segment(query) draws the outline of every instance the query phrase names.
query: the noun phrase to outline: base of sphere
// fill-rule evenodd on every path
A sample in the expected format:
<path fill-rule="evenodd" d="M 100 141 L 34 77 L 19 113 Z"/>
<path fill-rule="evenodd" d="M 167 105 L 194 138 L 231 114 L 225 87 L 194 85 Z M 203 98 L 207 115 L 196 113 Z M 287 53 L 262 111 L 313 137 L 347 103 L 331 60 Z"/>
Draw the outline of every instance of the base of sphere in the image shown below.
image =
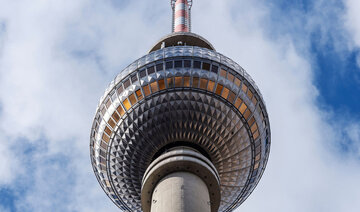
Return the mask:
<path fill-rule="evenodd" d="M 184 212 L 188 211 L 211 212 L 217 212 L 220 204 L 220 185 L 219 176 L 211 161 L 195 150 L 187 147 L 177 147 L 161 155 L 150 164 L 143 177 L 141 196 L 142 208 L 144 212 L 160 212 L 167 211 Z"/>

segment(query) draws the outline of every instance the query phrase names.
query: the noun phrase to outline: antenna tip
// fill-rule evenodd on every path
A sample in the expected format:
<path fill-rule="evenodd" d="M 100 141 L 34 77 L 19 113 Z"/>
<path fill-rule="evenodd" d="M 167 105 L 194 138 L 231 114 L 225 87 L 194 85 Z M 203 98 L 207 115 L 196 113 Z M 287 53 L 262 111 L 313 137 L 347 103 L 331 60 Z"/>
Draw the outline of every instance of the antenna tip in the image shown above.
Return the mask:
<path fill-rule="evenodd" d="M 170 0 L 171 4 L 171 6 L 174 10 L 175 6 L 175 4 L 178 3 L 186 3 L 188 5 L 189 9 L 191 9 L 193 2 L 192 0 Z"/>

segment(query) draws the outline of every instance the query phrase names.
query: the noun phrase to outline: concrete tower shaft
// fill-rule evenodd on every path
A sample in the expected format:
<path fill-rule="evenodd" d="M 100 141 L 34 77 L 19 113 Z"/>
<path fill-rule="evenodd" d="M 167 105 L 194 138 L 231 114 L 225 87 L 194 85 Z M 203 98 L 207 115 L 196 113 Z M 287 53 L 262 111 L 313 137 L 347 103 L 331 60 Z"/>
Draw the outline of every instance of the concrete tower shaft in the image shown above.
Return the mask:
<path fill-rule="evenodd" d="M 191 14 L 191 10 L 192 0 L 171 0 L 171 2 L 173 13 L 173 22 L 172 20 L 173 26 L 173 32 L 190 32 L 191 30 L 191 20 L 190 18 Z"/>

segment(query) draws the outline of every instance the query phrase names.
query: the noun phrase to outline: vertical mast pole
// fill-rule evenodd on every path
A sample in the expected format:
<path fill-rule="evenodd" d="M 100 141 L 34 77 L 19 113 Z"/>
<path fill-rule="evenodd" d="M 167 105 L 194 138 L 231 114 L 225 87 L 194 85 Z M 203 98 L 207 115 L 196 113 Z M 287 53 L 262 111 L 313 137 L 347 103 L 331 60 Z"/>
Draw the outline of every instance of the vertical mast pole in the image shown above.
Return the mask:
<path fill-rule="evenodd" d="M 173 27 L 172 32 L 190 32 L 191 30 L 191 19 L 190 21 L 191 12 L 192 0 L 171 0 L 171 4 L 173 12 L 172 19 L 172 25 Z"/>

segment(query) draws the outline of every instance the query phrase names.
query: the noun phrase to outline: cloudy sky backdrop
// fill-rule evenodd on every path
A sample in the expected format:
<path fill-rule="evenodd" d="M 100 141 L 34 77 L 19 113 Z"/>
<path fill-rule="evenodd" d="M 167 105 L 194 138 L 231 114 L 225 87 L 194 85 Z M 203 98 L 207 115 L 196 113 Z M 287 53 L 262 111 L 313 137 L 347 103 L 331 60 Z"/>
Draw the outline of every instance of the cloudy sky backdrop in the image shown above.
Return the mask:
<path fill-rule="evenodd" d="M 124 68 L 133 61 L 144 55 L 157 40 L 171 31 L 171 13 L 169 0 L 61 0 L 0 0 L 0 211 L 49 212 L 92 212 L 99 211 L 114 212 L 118 210 L 106 196 L 98 184 L 91 168 L 89 154 L 89 134 L 96 106 L 108 83 Z M 250 197 L 237 211 L 248 212 L 272 211 L 283 212 L 358 212 L 360 208 L 360 12 L 360 0 L 194 0 L 192 15 L 192 30 L 208 39 L 218 51 L 238 62 L 253 78 L 262 92 L 267 105 L 272 129 L 272 145 L 268 166 L 258 186 Z"/>

